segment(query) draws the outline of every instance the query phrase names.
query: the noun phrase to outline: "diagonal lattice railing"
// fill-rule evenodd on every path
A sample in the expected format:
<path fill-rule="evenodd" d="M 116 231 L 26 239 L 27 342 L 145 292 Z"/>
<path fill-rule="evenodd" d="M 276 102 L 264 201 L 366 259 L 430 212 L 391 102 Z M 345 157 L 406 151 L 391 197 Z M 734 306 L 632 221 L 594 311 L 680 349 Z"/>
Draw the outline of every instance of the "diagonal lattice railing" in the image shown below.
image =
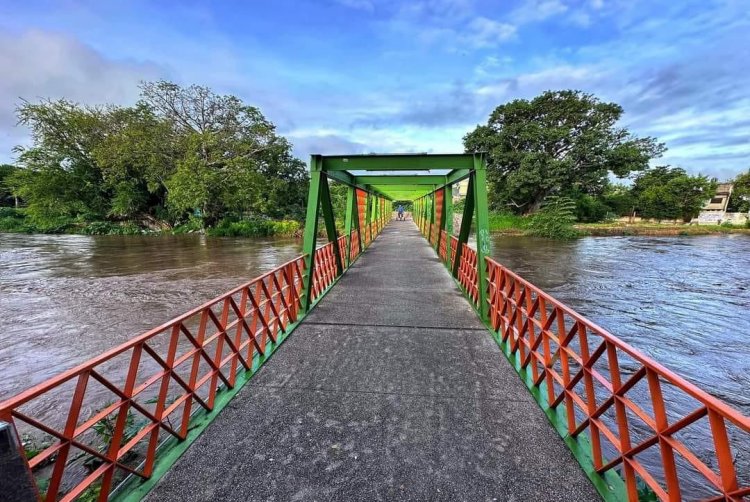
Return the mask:
<path fill-rule="evenodd" d="M 578 446 L 584 445 L 597 474 L 616 472 L 624 482 L 626 497 L 632 501 L 651 494 L 662 500 L 718 500 L 737 501 L 750 499 L 750 418 L 651 359 L 492 259 L 486 258 L 490 330 L 503 350 L 535 394 L 562 436 L 575 440 Z M 457 280 L 472 305 L 479 309 L 476 252 L 465 244 L 461 254 Z M 445 265 L 452 265 L 458 240 L 452 237 L 450 262 L 446 252 L 438 253 Z"/>
<path fill-rule="evenodd" d="M 155 466 L 168 450 L 165 445 L 182 442 L 223 399 L 251 376 L 289 334 L 301 319 L 304 293 L 305 256 L 300 256 L 198 307 L 111 350 L 0 404 L 0 419 L 10 423 L 25 436 L 37 439 L 21 443 L 22 451 L 35 478 L 41 499 L 48 501 L 67 501 L 79 498 L 106 500 L 113 489 L 130 475 L 148 479 L 153 474 Z M 348 239 L 343 235 L 335 243 L 331 242 L 315 249 L 312 291 L 312 302 L 319 300 L 338 277 L 334 249 L 335 244 L 345 258 Z M 361 253 L 358 231 L 353 229 L 348 263 L 352 263 Z M 368 225 L 368 233 L 374 237 L 383 226 Z"/>

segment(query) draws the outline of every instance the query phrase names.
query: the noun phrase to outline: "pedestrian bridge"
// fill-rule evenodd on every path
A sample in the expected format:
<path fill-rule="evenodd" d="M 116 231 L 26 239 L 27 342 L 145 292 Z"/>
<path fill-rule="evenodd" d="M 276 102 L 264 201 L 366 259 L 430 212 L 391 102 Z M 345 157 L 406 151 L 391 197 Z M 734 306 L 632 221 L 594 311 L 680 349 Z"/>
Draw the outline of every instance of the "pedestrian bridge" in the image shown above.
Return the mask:
<path fill-rule="evenodd" d="M 303 255 L 131 341 L 0 404 L 0 500 L 8 500 L 324 500 L 747 500 L 750 495 L 750 418 L 686 381 L 489 258 L 484 159 L 479 155 L 313 156 Z M 344 221 L 337 222 L 329 191 L 329 179 L 349 186 Z M 453 230 L 452 186 L 469 179 L 459 232 Z M 58 403 L 59 422 L 42 421 L 29 412 L 36 401 Z M 415 210 L 405 222 L 392 219 L 390 200 L 413 200 Z M 93 388 L 105 389 L 113 396 L 108 402 L 90 403 Z M 31 432 L 50 438 L 40 449 L 21 439 Z M 320 219 L 329 242 L 316 248 Z M 477 246 L 468 245 L 473 225 Z"/>

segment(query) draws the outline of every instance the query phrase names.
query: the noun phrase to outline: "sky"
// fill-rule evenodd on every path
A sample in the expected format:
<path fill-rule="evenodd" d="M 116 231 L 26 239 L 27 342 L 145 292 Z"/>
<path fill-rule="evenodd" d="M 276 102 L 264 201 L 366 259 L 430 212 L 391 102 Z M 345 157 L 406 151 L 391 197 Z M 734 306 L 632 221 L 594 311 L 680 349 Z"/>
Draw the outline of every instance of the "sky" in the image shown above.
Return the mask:
<path fill-rule="evenodd" d="M 149 1 L 0 0 L 0 162 L 13 160 L 12 146 L 29 144 L 28 130 L 16 125 L 15 109 L 21 99 L 65 98 L 84 104 L 113 103 L 127 105 L 137 102 L 139 82 L 160 79 L 208 86 L 218 93 L 234 94 L 260 109 L 294 145 L 295 154 L 306 161 L 311 153 L 332 154 L 404 152 L 461 152 L 463 135 L 487 119 L 494 107 L 517 98 L 531 98 L 546 90 L 579 89 L 624 106 L 621 124 L 639 136 L 655 136 L 670 149 L 655 164 L 669 164 L 724 180 L 750 167 L 750 0 L 399 0 Z"/>

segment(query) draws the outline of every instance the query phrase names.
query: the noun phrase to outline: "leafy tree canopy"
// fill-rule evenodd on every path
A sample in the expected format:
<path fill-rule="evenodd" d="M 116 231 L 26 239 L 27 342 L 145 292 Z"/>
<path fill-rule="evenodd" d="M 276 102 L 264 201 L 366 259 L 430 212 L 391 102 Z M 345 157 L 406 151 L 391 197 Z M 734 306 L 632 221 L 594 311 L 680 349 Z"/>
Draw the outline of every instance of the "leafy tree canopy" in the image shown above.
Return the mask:
<path fill-rule="evenodd" d="M 702 206 L 715 194 L 717 186 L 716 180 L 712 180 L 702 175 L 690 176 L 682 168 L 672 168 L 668 166 L 659 166 L 645 172 L 636 177 L 631 191 L 636 200 L 641 216 L 658 220 L 667 219 L 682 219 L 685 223 L 697 216 Z"/>
<path fill-rule="evenodd" d="M 620 178 L 646 168 L 650 160 L 661 155 L 666 148 L 651 137 L 636 138 L 626 129 L 616 125 L 623 112 L 619 104 L 602 102 L 591 94 L 573 90 L 548 91 L 531 100 L 518 99 L 499 106 L 492 112 L 486 125 L 481 125 L 464 137 L 465 149 L 470 152 L 488 152 L 489 204 L 496 209 L 509 209 L 517 213 L 534 213 L 547 196 L 574 191 L 587 194 L 600 194 L 606 187 L 609 172 Z"/>
<path fill-rule="evenodd" d="M 8 177 L 7 186 L 27 203 L 29 216 L 42 222 L 64 217 L 131 219 L 147 215 L 176 222 L 190 214 L 201 214 L 205 225 L 212 225 L 227 214 L 278 218 L 285 217 L 302 218 L 307 184 L 306 165 L 292 156 L 289 141 L 276 134 L 274 125 L 256 108 L 245 104 L 235 96 L 217 95 L 206 87 L 194 86 L 184 87 L 168 82 L 161 81 L 141 84 L 141 100 L 133 107 L 101 106 L 83 106 L 64 100 L 30 103 L 25 101 L 17 108 L 18 122 L 31 130 L 33 145 L 28 148 L 17 148 L 19 170 Z"/>

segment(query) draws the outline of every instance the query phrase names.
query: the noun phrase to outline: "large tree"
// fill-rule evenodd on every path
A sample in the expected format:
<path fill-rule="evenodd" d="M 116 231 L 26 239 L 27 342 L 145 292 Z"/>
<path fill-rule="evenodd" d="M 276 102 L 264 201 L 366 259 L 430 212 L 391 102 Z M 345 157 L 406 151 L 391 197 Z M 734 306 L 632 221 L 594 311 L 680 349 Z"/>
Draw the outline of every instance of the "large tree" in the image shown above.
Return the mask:
<path fill-rule="evenodd" d="M 690 176 L 683 169 L 666 166 L 658 166 L 642 173 L 635 178 L 631 192 L 634 197 L 641 216 L 658 220 L 669 219 L 681 219 L 686 223 L 697 216 L 705 202 L 715 194 L 717 186 L 716 181 L 702 175 Z"/>
<path fill-rule="evenodd" d="M 134 106 L 83 106 L 64 100 L 21 104 L 17 111 L 20 123 L 30 128 L 33 143 L 29 148 L 17 148 L 19 169 L 8 177 L 6 184 L 28 204 L 28 214 L 39 223 L 55 224 L 63 219 L 141 219 L 155 217 L 175 222 L 189 214 L 200 213 L 207 226 L 228 214 L 303 218 L 307 182 L 306 165 L 292 156 L 290 142 L 276 134 L 274 127 L 257 108 L 246 105 L 237 97 L 217 95 L 207 88 L 197 86 L 185 87 L 162 81 L 143 84 L 141 101 Z"/>
<path fill-rule="evenodd" d="M 161 81 L 142 84 L 142 102 L 170 123 L 180 137 L 184 156 L 178 161 L 176 171 L 167 182 L 169 204 L 179 210 L 199 210 L 206 224 L 210 225 L 227 212 L 280 216 L 299 212 L 300 187 L 305 187 L 307 179 L 304 164 L 292 157 L 290 144 L 276 133 L 274 125 L 263 116 L 259 109 L 246 105 L 236 96 L 216 94 L 206 87 L 196 86 L 182 87 L 170 82 Z M 290 203 L 296 207 L 284 207 Z"/>
<path fill-rule="evenodd" d="M 603 102 L 590 94 L 572 90 L 548 91 L 531 100 L 518 99 L 499 106 L 492 112 L 486 125 L 481 125 L 464 137 L 464 144 L 467 152 L 486 152 L 488 156 L 489 201 L 492 207 L 526 214 L 535 212 L 547 196 L 574 192 L 593 195 L 598 195 L 604 190 L 610 173 L 621 178 L 646 168 L 650 160 L 661 155 L 666 148 L 651 137 L 637 138 L 625 128 L 616 126 L 624 111 L 618 104 Z"/>

